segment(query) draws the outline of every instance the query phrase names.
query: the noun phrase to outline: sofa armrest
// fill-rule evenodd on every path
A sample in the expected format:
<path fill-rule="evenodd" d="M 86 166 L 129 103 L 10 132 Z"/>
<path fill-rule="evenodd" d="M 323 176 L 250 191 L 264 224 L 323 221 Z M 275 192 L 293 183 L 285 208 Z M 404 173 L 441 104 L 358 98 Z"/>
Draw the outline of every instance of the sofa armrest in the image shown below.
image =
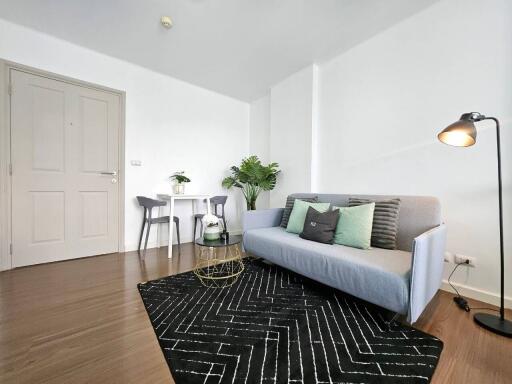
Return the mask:
<path fill-rule="evenodd" d="M 413 240 L 411 276 L 408 321 L 413 324 L 419 317 L 427 305 L 441 286 L 443 271 L 444 256 L 446 241 L 446 225 L 442 224 L 420 235 Z"/>
<path fill-rule="evenodd" d="M 275 209 L 270 209 L 249 211 L 245 211 L 242 218 L 243 224 L 243 233 L 249 230 L 254 229 L 270 227 L 275 227 L 280 225 L 281 220 L 284 209 L 282 208 L 273 208 Z"/>

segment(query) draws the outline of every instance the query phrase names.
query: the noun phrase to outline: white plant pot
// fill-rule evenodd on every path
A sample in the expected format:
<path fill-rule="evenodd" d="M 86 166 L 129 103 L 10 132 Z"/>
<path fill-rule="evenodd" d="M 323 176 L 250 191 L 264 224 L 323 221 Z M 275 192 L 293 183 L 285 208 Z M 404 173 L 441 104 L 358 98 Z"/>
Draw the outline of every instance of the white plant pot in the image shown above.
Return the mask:
<path fill-rule="evenodd" d="M 173 186 L 173 190 L 174 194 L 184 194 L 185 190 L 185 184 L 176 184 Z"/>
<path fill-rule="evenodd" d="M 218 225 L 216 225 L 214 226 L 206 227 L 204 231 L 203 236 L 205 240 L 218 240 L 220 237 L 220 229 Z"/>

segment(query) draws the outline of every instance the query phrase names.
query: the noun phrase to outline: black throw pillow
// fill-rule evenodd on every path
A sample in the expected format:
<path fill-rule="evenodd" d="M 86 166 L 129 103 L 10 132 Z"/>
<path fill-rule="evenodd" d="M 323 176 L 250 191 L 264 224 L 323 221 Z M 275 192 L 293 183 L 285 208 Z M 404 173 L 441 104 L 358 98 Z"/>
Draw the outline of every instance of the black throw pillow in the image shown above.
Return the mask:
<path fill-rule="evenodd" d="M 299 235 L 301 238 L 317 242 L 329 244 L 333 244 L 334 236 L 339 217 L 339 209 L 322 213 L 309 206 L 304 224 L 303 232 Z"/>

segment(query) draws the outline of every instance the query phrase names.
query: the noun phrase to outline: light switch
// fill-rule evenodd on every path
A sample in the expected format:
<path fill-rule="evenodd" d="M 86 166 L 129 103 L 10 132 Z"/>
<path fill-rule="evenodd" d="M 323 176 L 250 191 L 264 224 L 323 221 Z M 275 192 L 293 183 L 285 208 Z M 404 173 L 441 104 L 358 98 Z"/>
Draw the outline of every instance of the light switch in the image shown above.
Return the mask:
<path fill-rule="evenodd" d="M 142 164 L 141 160 L 131 160 L 131 162 L 130 162 L 132 166 L 141 166 Z"/>

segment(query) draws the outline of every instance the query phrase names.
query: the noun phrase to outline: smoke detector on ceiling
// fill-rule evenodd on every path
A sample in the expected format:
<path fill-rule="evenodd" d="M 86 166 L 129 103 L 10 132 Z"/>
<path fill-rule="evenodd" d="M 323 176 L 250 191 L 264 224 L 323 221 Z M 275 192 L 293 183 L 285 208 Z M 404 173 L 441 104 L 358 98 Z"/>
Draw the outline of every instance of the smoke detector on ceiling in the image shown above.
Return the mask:
<path fill-rule="evenodd" d="M 162 16 L 161 19 L 161 23 L 164 28 L 169 29 L 173 27 L 173 22 L 171 18 L 172 17 L 166 16 Z"/>

